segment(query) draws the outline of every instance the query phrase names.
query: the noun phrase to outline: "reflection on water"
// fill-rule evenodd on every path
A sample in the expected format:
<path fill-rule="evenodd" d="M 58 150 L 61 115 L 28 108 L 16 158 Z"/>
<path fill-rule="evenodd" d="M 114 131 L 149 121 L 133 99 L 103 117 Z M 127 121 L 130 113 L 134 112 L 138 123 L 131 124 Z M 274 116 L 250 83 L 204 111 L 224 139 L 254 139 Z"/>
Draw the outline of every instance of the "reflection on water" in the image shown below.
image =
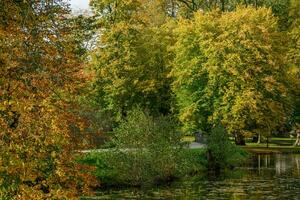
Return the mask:
<path fill-rule="evenodd" d="M 213 200 L 217 199 L 246 200 L 276 200 L 274 199 L 283 200 L 300 200 L 300 154 L 262 154 L 260 155 L 253 155 L 249 162 L 233 171 L 225 173 L 220 177 L 213 177 L 209 176 L 205 177 L 194 177 L 178 182 L 176 182 L 169 186 L 146 189 L 139 189 L 135 188 L 127 189 L 113 189 L 97 192 L 97 199 L 180 199 L 187 200 L 194 199 Z"/>
<path fill-rule="evenodd" d="M 290 173 L 292 173 L 291 175 L 298 177 L 300 176 L 300 154 L 256 154 L 258 155 L 253 155 L 252 159 L 250 161 L 251 166 L 250 169 L 259 171 L 258 172 L 258 176 L 259 175 L 267 170 L 271 171 L 272 174 L 277 175 L 286 175 Z"/>

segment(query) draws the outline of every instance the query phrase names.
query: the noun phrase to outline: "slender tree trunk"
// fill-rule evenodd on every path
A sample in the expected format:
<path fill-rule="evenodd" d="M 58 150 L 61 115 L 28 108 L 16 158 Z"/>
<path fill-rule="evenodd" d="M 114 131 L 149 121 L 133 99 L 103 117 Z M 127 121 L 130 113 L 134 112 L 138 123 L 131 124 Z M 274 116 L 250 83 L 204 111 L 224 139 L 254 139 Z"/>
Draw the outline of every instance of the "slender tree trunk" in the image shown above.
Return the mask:
<path fill-rule="evenodd" d="M 261 142 L 261 134 L 258 134 L 258 137 L 257 144 L 260 144 Z"/>
<path fill-rule="evenodd" d="M 294 146 L 300 146 L 300 130 L 298 130 L 297 133 L 296 140 L 294 144 Z"/>
<path fill-rule="evenodd" d="M 216 163 L 215 157 L 212 154 L 211 150 L 208 150 L 207 154 L 208 168 L 209 170 L 213 171 L 216 175 L 220 174 L 221 168 L 220 164 Z"/>

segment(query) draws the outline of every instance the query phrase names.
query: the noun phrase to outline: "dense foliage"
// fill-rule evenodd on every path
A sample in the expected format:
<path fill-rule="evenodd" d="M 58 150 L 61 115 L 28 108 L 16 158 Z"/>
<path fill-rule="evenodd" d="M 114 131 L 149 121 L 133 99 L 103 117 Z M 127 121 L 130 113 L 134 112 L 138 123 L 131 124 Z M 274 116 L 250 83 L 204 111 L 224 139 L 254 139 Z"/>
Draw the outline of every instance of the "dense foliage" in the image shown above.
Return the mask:
<path fill-rule="evenodd" d="M 104 184 L 141 185 L 157 183 L 161 183 L 186 174 L 191 171 L 199 170 L 201 166 L 199 161 L 186 155 L 181 140 L 181 136 L 176 130 L 175 124 L 167 117 L 163 117 L 153 118 L 146 113 L 139 109 L 135 109 L 129 112 L 125 120 L 122 120 L 119 127 L 113 132 L 114 136 L 112 140 L 116 149 L 100 152 L 96 152 L 85 158 L 84 162 L 91 162 L 97 166 L 96 177 L 97 175 Z"/>
<path fill-rule="evenodd" d="M 226 169 L 227 168 L 232 168 L 239 165 L 240 164 L 247 158 L 247 152 L 246 152 L 235 145 L 230 141 L 228 137 L 228 133 L 226 131 L 221 125 L 217 125 L 219 126 L 214 127 L 211 132 L 208 138 L 207 149 L 207 166 L 209 170 L 217 170 L 217 171 Z"/>
<path fill-rule="evenodd" d="M 181 121 L 192 129 L 199 128 L 207 131 L 219 121 L 225 126 L 229 133 L 238 137 L 242 135 L 247 136 L 258 134 L 270 135 L 273 131 L 278 130 L 282 127 L 290 111 L 289 90 L 287 83 L 287 64 L 284 59 L 285 52 L 283 35 L 278 30 L 275 19 L 269 9 L 239 8 L 234 12 L 225 13 L 215 12 L 207 14 L 196 13 L 194 20 L 179 21 L 177 42 L 175 46 L 176 55 L 173 73 L 175 77 L 174 88 L 179 104 Z"/>
<path fill-rule="evenodd" d="M 103 154 L 104 167 L 98 167 L 97 176 L 121 183 L 129 182 L 134 185 L 168 179 L 198 168 L 202 161 L 199 152 L 189 153 L 182 148 L 176 126 L 179 122 L 180 131 L 186 133 L 200 130 L 210 135 L 208 149 L 218 166 L 227 165 L 233 161 L 228 155 L 235 155 L 227 136 L 234 136 L 237 144 L 245 144 L 244 138 L 258 135 L 268 137 L 273 134 L 291 133 L 297 135 L 296 145 L 300 145 L 300 97 L 299 66 L 300 4 L 298 0 L 128 0 L 90 0 L 93 16 L 71 16 L 67 0 L 0 0 L 0 199 L 73 199 L 88 191 L 91 177 L 86 173 L 89 169 L 74 162 L 74 157 L 87 144 L 96 146 L 98 135 L 109 140 L 107 132 L 112 131 L 111 144 L 116 147 L 116 151 Z M 222 145 L 228 146 L 226 151 L 219 150 Z M 191 161 L 196 156 L 196 162 Z"/>
<path fill-rule="evenodd" d="M 155 11 L 154 5 L 143 4 L 142 1 L 127 1 L 115 2 L 116 6 L 111 2 L 104 2 L 92 1 L 96 14 L 101 16 L 98 22 L 101 27 L 99 34 L 101 34 L 97 46 L 91 55 L 92 59 L 91 66 L 95 72 L 94 88 L 96 99 L 99 103 L 99 106 L 105 110 L 110 111 L 117 117 L 122 117 L 129 110 L 138 105 L 149 110 L 152 114 L 156 115 L 161 113 L 166 114 L 170 112 L 171 93 L 170 88 L 170 80 L 167 76 L 170 70 L 170 56 L 167 51 L 172 39 L 169 34 L 168 30 L 163 27 L 165 20 L 164 16 L 159 15 L 159 10 Z"/>
<path fill-rule="evenodd" d="M 97 44 L 91 54 L 92 58 L 91 65 L 95 73 L 95 77 L 93 83 L 94 95 L 99 107 L 112 113 L 117 121 L 126 116 L 126 112 L 137 105 L 149 110 L 151 115 L 166 114 L 177 115 L 183 126 L 183 131 L 190 131 L 201 130 L 209 132 L 214 125 L 220 121 L 231 135 L 235 136 L 237 144 L 244 144 L 244 137 L 250 137 L 256 135 L 267 137 L 275 133 L 289 131 L 296 122 L 299 86 L 298 88 L 297 40 L 297 1 L 287 1 L 275 0 L 261 1 L 257 0 L 241 1 L 170 1 L 162 0 L 150 1 L 136 0 L 134 1 L 92 1 L 91 5 L 98 20 L 100 37 Z"/>
<path fill-rule="evenodd" d="M 79 122 L 70 111 L 72 105 L 70 101 L 76 89 L 84 80 L 81 74 L 82 66 L 76 52 L 77 44 L 72 37 L 72 28 L 67 17 L 68 10 L 64 2 L 58 0 L 54 1 L 17 1 L 5 0 L 0 2 L 0 100 L 0 199 L 69 199 L 76 198 L 80 192 L 86 192 L 89 181 L 79 165 L 75 163 L 73 157 L 75 144 L 70 139 L 69 124 Z"/>

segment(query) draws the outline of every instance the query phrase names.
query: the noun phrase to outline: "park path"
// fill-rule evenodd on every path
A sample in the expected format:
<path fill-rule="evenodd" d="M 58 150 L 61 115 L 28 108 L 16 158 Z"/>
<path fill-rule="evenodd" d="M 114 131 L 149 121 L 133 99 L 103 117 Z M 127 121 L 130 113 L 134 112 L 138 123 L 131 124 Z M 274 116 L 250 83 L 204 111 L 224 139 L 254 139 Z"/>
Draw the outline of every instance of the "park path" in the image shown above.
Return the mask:
<path fill-rule="evenodd" d="M 192 149 L 205 148 L 206 146 L 207 145 L 200 143 L 196 142 L 192 142 L 190 143 L 188 148 Z"/>

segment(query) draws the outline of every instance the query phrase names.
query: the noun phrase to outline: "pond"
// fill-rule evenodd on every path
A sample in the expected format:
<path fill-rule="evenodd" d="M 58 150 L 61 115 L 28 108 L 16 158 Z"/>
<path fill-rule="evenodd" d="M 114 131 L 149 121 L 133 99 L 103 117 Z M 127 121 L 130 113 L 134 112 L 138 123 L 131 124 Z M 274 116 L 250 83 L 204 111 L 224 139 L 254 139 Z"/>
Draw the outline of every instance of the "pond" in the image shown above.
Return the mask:
<path fill-rule="evenodd" d="M 146 189 L 135 188 L 125 189 L 107 189 L 96 193 L 98 197 L 88 198 L 85 199 L 184 199 L 188 200 L 195 199 L 211 200 L 222 199 L 242 200 L 246 199 L 261 200 L 283 199 L 287 200 L 300 200 L 300 154 L 255 154 L 244 165 L 232 171 L 224 173 L 220 176 L 210 175 L 199 177 L 193 177 L 182 180 L 163 187 L 154 187 Z"/>

